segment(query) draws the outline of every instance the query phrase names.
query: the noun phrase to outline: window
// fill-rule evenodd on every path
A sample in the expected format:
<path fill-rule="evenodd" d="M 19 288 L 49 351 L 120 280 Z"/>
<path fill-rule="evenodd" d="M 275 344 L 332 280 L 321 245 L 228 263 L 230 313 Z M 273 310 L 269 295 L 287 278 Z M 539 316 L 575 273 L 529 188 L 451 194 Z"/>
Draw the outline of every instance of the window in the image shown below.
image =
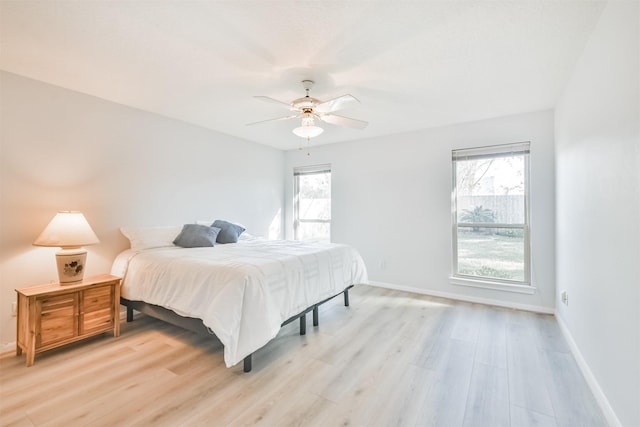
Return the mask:
<path fill-rule="evenodd" d="M 452 151 L 453 173 L 453 193 L 452 197 L 453 227 L 453 284 L 476 284 L 499 285 L 530 285 L 529 204 L 529 142 Z"/>
<path fill-rule="evenodd" d="M 331 165 L 325 165 L 294 168 L 294 239 L 299 240 L 315 240 L 330 241 L 331 211 Z"/>

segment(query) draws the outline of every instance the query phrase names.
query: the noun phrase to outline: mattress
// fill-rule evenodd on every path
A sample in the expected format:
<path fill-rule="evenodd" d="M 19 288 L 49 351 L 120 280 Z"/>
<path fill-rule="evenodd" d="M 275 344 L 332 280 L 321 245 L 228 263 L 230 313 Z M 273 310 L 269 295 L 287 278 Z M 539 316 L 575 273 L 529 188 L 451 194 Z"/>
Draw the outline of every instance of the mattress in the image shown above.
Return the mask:
<path fill-rule="evenodd" d="M 236 243 L 203 248 L 181 248 L 176 246 L 124 251 L 113 261 L 112 274 L 123 277 L 121 295 L 126 299 L 145 302 L 167 308 L 183 316 L 199 318 L 223 342 L 225 364 L 230 368 L 274 338 L 285 320 L 330 297 L 338 294 L 351 285 L 364 284 L 368 281 L 366 267 L 359 253 L 352 246 L 331 243 L 253 239 Z"/>

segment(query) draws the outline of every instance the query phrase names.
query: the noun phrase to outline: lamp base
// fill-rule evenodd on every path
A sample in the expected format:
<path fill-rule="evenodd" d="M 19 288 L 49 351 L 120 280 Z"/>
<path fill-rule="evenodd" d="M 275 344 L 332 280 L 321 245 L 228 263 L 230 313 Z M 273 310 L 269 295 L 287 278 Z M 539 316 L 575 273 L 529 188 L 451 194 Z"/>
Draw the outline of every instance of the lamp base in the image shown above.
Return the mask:
<path fill-rule="evenodd" d="M 87 252 L 85 248 L 64 248 L 56 253 L 56 258 L 59 280 L 60 285 L 66 285 L 79 283 L 83 281 Z"/>

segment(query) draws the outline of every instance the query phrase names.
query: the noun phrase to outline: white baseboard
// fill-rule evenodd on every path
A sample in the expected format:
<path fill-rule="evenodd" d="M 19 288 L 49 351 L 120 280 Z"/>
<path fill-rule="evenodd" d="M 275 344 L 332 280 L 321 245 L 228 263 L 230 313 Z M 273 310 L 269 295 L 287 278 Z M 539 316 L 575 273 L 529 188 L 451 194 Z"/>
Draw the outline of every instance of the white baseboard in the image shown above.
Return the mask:
<path fill-rule="evenodd" d="M 564 337 L 567 342 L 572 353 L 595 398 L 603 412 L 610 427 L 621 427 L 622 425 L 615 413 L 599 384 L 581 353 L 568 328 L 560 316 L 556 314 L 556 318 Z"/>
<path fill-rule="evenodd" d="M 426 295 L 450 299 L 495 306 L 547 314 L 555 314 L 555 310 L 547 307 L 507 302 L 488 298 L 482 298 L 444 292 L 420 289 L 392 284 L 383 282 L 371 281 L 368 285 L 379 287 Z"/>
<path fill-rule="evenodd" d="M 13 351 L 14 352 L 15 352 L 16 346 L 16 342 L 10 342 L 8 343 L 4 343 L 0 349 L 0 354 L 8 353 Z"/>

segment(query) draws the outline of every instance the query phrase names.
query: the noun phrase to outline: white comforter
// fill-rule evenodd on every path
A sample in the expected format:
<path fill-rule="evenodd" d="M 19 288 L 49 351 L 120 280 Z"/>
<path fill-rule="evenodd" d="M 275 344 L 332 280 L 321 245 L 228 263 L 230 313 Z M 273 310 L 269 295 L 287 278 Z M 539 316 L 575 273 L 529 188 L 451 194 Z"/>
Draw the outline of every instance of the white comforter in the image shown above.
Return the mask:
<path fill-rule="evenodd" d="M 216 335 L 224 345 L 224 357 L 227 367 L 233 366 L 275 337 L 284 321 L 316 303 L 341 292 L 350 285 L 367 283 L 367 273 L 363 260 L 356 250 L 347 245 L 312 242 L 255 240 L 206 248 L 163 247 L 139 251 L 127 250 L 117 256 L 111 272 L 124 278 L 121 293 L 125 299 L 143 301 L 168 308 L 183 316 L 200 318 Z"/>

